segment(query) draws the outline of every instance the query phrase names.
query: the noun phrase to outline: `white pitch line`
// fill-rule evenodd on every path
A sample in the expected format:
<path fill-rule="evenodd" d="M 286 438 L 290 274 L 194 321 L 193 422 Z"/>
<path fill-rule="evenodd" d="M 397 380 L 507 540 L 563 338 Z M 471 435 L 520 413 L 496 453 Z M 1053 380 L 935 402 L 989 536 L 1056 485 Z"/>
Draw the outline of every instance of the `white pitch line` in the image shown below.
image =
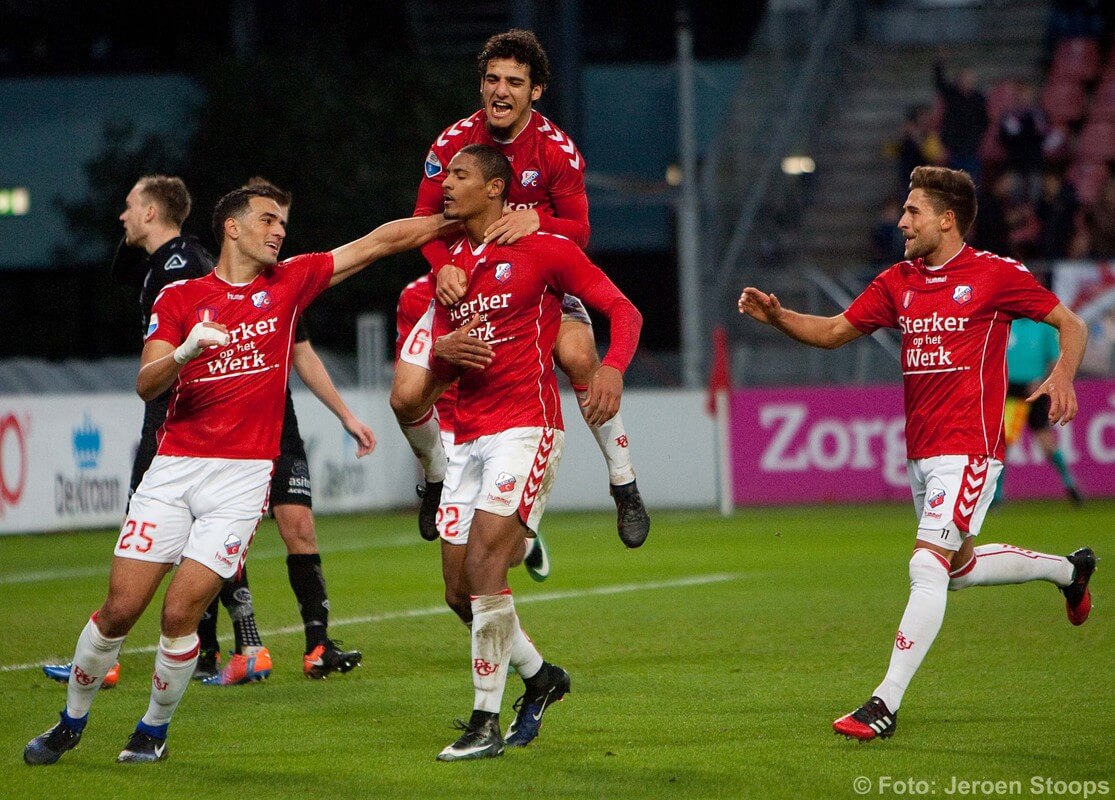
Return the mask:
<path fill-rule="evenodd" d="M 105 564 L 94 567 L 79 567 L 64 569 L 0 575 L 0 586 L 18 584 L 37 583 L 78 578 L 105 576 L 109 575 L 109 566 Z M 353 552 L 370 549 L 385 549 L 412 546 L 419 546 L 425 543 L 415 536 L 400 536 L 376 542 L 357 542 L 338 544 L 320 548 L 320 552 L 325 555 L 334 553 Z M 288 553 L 284 550 L 268 549 L 250 552 L 251 563 L 268 560 L 285 559 Z"/>
<path fill-rule="evenodd" d="M 645 591 L 699 586 L 736 580 L 741 576 L 737 573 L 714 573 L 661 581 L 622 584 L 575 590 L 566 590 L 516 596 L 516 605 Z M 343 626 L 383 622 L 432 616 L 452 613 L 445 605 L 333 620 L 329 623 L 332 628 Z M 0 673 L 40 668 L 45 663 L 64 662 L 65 659 L 45 658 L 32 663 L 0 665 Z M 273 629 L 261 632 L 261 637 L 268 637 L 299 633 L 303 633 L 303 626 L 299 625 Z M 122 655 L 150 653 L 156 650 L 156 645 L 121 650 Z"/>

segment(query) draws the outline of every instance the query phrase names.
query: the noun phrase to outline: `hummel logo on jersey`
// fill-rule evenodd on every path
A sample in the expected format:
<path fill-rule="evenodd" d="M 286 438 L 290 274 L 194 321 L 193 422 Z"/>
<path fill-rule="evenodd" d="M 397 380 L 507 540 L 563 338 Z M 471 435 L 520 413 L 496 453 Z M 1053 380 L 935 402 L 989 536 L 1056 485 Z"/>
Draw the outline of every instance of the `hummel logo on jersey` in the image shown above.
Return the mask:
<path fill-rule="evenodd" d="M 947 281 L 947 276 L 941 276 L 939 277 L 926 277 L 926 284 L 932 284 L 943 283 Z"/>
<path fill-rule="evenodd" d="M 968 285 L 960 285 L 954 288 L 953 299 L 959 304 L 964 304 L 970 301 L 972 296 L 972 288 Z"/>
<path fill-rule="evenodd" d="M 539 170 L 525 170 L 521 173 L 520 180 L 522 187 L 536 186 L 540 175 Z"/>
<path fill-rule="evenodd" d="M 187 262 L 180 254 L 174 254 L 164 263 L 164 270 L 167 271 L 175 270 L 183 268 L 187 266 Z"/>
<path fill-rule="evenodd" d="M 424 164 L 424 170 L 426 177 L 432 179 L 442 172 L 442 166 L 438 157 L 434 151 L 430 150 Z"/>

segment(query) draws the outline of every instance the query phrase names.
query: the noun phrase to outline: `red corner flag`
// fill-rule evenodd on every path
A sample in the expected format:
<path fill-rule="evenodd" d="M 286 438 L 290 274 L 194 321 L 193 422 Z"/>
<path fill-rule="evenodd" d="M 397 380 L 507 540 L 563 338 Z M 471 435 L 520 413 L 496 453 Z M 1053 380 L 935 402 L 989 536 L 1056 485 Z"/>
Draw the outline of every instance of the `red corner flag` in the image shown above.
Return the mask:
<path fill-rule="evenodd" d="M 709 376 L 707 406 L 707 410 L 710 415 L 716 415 L 716 395 L 722 391 L 731 391 L 731 381 L 727 335 L 723 326 L 717 326 L 713 332 L 713 353 Z"/>

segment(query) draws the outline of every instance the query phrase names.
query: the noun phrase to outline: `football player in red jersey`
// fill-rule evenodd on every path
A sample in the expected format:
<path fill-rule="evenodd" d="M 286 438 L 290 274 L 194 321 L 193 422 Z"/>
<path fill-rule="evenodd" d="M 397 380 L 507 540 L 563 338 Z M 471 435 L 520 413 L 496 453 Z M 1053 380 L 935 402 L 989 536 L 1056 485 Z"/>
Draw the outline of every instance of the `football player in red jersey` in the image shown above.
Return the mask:
<path fill-rule="evenodd" d="M 471 618 L 474 711 L 462 736 L 437 756 L 443 762 L 501 755 L 506 744 L 499 727 L 499 713 L 509 665 L 513 665 L 527 684 L 506 739 L 507 746 L 527 746 L 537 735 L 545 709 L 570 690 L 569 673 L 545 661 L 520 626 L 508 583 L 508 567 L 523 557 L 523 537 L 537 531 L 561 456 L 564 434 L 552 353 L 561 323 L 561 295 L 572 291 L 610 320 L 610 349 L 588 384 L 585 405 L 588 420 L 611 418 L 619 409 L 624 371 L 634 355 L 642 322 L 639 312 L 575 244 L 563 237 L 536 231 L 503 245 L 485 234 L 501 217 L 512 172 L 507 158 L 494 146 L 472 143 L 457 153 L 448 165 L 443 187 L 446 217 L 463 221 L 466 234 L 450 248 L 454 262 L 466 272 L 467 284 L 461 299 L 449 306 L 434 304 L 429 311 L 434 347 L 422 393 L 434 397 L 456 379 L 455 448 L 461 456 L 450 465 L 438 514 L 447 602 L 464 618 Z"/>
<path fill-rule="evenodd" d="M 443 208 L 442 185 L 450 159 L 466 145 L 477 143 L 495 146 L 510 160 L 513 171 L 504 213 L 484 232 L 486 240 L 508 245 L 535 231 L 559 234 L 585 248 L 590 231 L 583 158 L 571 139 L 553 123 L 533 109 L 550 79 L 548 57 L 533 32 L 513 29 L 490 38 L 478 56 L 483 108 L 446 129 L 430 147 L 414 214 L 438 214 Z M 419 524 L 421 535 L 431 541 L 438 536 L 434 519 L 447 460 L 439 439 L 436 413 L 428 397 L 421 395 L 421 369 L 405 362 L 397 367 L 390 400 L 405 437 L 423 466 L 426 482 Z M 618 533 L 627 547 L 639 547 L 649 534 L 650 520 L 636 485 L 628 438 L 620 415 L 604 419 L 584 414 L 608 465 L 610 491 L 616 504 Z M 589 380 L 600 367 L 589 316 L 578 299 L 571 295 L 563 300 L 563 319 L 554 354 L 584 407 Z M 437 298 L 446 305 L 458 301 L 467 287 L 464 272 L 454 266 L 445 240 L 433 240 L 422 249 L 437 277 Z"/>
<path fill-rule="evenodd" d="M 1045 580 L 1061 588 L 1071 624 L 1083 624 L 1092 608 L 1088 584 L 1097 560 L 1089 547 L 1063 558 L 1000 544 L 973 546 L 992 499 L 1004 457 L 1005 352 L 1012 319 L 1023 317 L 1047 323 L 1059 331 L 1060 358 L 1029 400 L 1050 397 L 1049 421 L 1066 425 L 1078 411 L 1073 381 L 1085 349 L 1087 330 L 1083 321 L 1040 284 L 1021 263 L 966 246 L 964 237 L 976 215 L 975 186 L 966 172 L 939 167 L 918 167 L 911 173 L 910 190 L 899 225 L 904 234 L 906 259 L 882 272 L 842 314 L 825 318 L 784 309 L 775 296 L 748 286 L 739 298 L 739 311 L 776 328 L 799 342 L 832 349 L 886 326 L 902 332 L 902 362 L 906 419 L 907 468 L 919 521 L 910 566 L 910 596 L 895 639 L 888 672 L 867 703 L 834 722 L 835 732 L 862 740 L 892 736 L 903 695 L 942 626 L 948 590 Z"/>
<path fill-rule="evenodd" d="M 179 564 L 164 597 L 149 706 L 117 761 L 148 764 L 167 757 L 167 728 L 190 680 L 199 652 L 197 625 L 207 605 L 243 562 L 264 507 L 279 440 L 296 323 L 305 307 L 321 292 L 384 256 L 419 246 L 446 229 L 445 218 L 433 216 L 394 221 L 332 251 L 277 260 L 286 233 L 278 192 L 267 186 L 235 189 L 218 202 L 212 221 L 222 250 L 214 271 L 201 278 L 168 284 L 154 304 L 137 380 L 137 393 L 146 401 L 171 388 L 167 417 L 159 433 L 157 454 L 132 498 L 114 553 L 107 597 L 79 635 L 61 721 L 26 745 L 23 760 L 32 765 L 52 764 L 79 742 L 95 695 L 126 637 L 171 568 Z"/>

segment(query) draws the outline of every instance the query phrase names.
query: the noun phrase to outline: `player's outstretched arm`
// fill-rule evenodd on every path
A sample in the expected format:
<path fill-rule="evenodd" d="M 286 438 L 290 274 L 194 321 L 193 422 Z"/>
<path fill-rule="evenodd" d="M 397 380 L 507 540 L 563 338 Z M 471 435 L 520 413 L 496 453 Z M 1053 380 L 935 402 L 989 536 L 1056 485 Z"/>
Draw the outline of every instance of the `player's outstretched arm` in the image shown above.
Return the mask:
<path fill-rule="evenodd" d="M 1050 399 L 1049 421 L 1064 425 L 1076 416 L 1078 409 L 1073 380 L 1083 358 L 1088 336 L 1087 326 L 1082 319 L 1060 302 L 1043 321 L 1059 331 L 1060 356 L 1046 379 L 1031 396 L 1027 398 L 1027 402 L 1032 402 L 1042 395 L 1048 395 Z"/>
<path fill-rule="evenodd" d="M 771 325 L 799 342 L 827 349 L 834 349 L 864 335 L 841 314 L 831 317 L 803 314 L 784 308 L 774 294 L 768 294 L 752 287 L 746 287 L 738 300 L 739 313 L 745 314 L 762 323 Z"/>
<path fill-rule="evenodd" d="M 323 362 L 314 350 L 309 341 L 301 341 L 294 344 L 292 362 L 295 370 L 305 385 L 338 419 L 344 428 L 357 442 L 356 456 L 360 458 L 373 452 L 377 443 L 373 431 L 350 411 L 337 389 Z"/>
<path fill-rule="evenodd" d="M 146 402 L 154 399 L 170 388 L 177 378 L 183 366 L 201 354 L 205 349 L 227 345 L 229 339 L 227 328 L 222 324 L 204 321 L 195 324 L 185 342 L 177 346 L 162 339 L 151 339 L 147 341 L 141 355 L 141 363 L 136 383 L 137 394 Z"/>
<path fill-rule="evenodd" d="M 400 219 L 381 225 L 363 237 L 333 250 L 334 273 L 329 286 L 335 285 L 378 259 L 418 247 L 460 226 L 458 222 L 446 220 L 441 214 Z"/>

